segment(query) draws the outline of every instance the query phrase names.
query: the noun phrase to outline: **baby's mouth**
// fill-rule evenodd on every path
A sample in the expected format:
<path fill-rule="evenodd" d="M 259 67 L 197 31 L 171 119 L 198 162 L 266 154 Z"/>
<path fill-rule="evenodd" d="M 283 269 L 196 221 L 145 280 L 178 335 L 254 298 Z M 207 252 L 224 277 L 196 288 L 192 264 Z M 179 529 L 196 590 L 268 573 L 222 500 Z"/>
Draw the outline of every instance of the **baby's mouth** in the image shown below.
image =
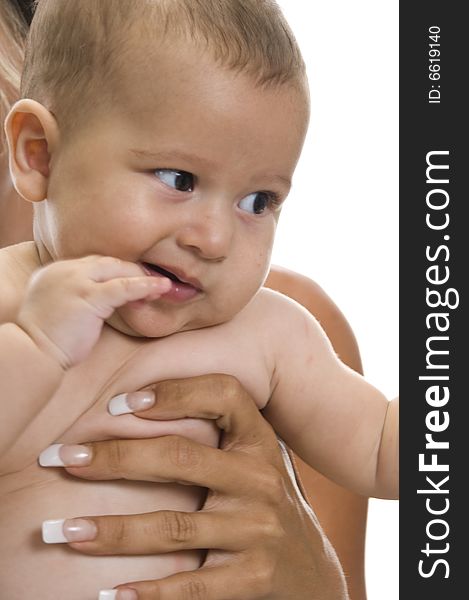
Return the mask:
<path fill-rule="evenodd" d="M 154 276 L 160 276 L 168 278 L 173 282 L 169 291 L 162 295 L 162 299 L 173 301 L 177 303 L 184 302 L 192 299 L 199 295 L 202 291 L 202 287 L 199 281 L 193 278 L 188 277 L 181 271 L 177 269 L 171 270 L 165 267 L 151 263 L 143 262 L 141 264 L 147 275 Z"/>
<path fill-rule="evenodd" d="M 157 273 L 177 283 L 186 283 L 181 280 L 173 273 L 157 265 L 152 264 L 148 263 L 142 263 L 145 268 L 153 273 Z"/>

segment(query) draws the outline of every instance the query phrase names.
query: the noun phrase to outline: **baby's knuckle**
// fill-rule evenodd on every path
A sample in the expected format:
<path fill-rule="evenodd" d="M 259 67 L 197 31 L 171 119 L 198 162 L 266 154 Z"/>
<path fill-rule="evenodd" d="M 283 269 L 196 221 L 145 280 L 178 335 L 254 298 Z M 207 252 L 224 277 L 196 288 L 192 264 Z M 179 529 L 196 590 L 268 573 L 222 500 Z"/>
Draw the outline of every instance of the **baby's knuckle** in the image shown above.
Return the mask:
<path fill-rule="evenodd" d="M 197 532 L 194 520 L 190 514 L 182 512 L 166 512 L 162 514 L 161 533 L 166 540 L 178 544 L 183 544 L 192 541 L 196 535 Z"/>
<path fill-rule="evenodd" d="M 116 265 L 117 266 L 121 263 L 120 259 L 114 257 L 98 255 L 93 255 L 95 256 L 90 257 L 92 261 L 96 263 L 99 267 L 100 266 L 104 268 L 109 267 Z"/>
<path fill-rule="evenodd" d="M 121 278 L 117 280 L 123 294 L 125 294 L 129 293 L 132 288 L 133 284 L 132 280 L 128 278 Z"/>
<path fill-rule="evenodd" d="M 199 467 L 201 463 L 201 456 L 199 451 L 193 443 L 187 439 L 179 436 L 169 436 L 168 441 L 169 446 L 168 449 L 169 459 L 172 464 L 178 468 L 185 470 L 192 470 Z"/>
<path fill-rule="evenodd" d="M 61 278 L 64 271 L 67 267 L 67 263 L 63 261 L 58 261 L 47 265 L 40 268 L 33 273 L 30 279 L 29 285 L 34 287 L 45 286 L 50 285 L 51 281 L 57 278 Z"/>
<path fill-rule="evenodd" d="M 83 285 L 77 286 L 76 291 L 77 296 L 82 300 L 88 304 L 93 305 L 96 293 L 94 285 Z"/>

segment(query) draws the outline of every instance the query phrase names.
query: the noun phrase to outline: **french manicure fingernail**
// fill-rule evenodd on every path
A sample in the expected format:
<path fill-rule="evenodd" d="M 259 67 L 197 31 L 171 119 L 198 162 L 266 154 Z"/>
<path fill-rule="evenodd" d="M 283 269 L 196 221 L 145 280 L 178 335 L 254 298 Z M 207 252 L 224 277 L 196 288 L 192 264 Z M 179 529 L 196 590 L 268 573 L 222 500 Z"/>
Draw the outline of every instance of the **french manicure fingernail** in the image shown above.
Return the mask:
<path fill-rule="evenodd" d="M 101 590 L 99 594 L 99 600 L 138 600 L 138 596 L 135 590 L 128 589 L 124 589 L 114 590 Z"/>
<path fill-rule="evenodd" d="M 116 600 L 117 596 L 117 590 L 102 590 L 99 592 L 99 596 L 98 600 Z"/>
<path fill-rule="evenodd" d="M 42 525 L 42 537 L 44 542 L 49 544 L 88 541 L 92 541 L 97 536 L 97 529 L 95 523 L 89 520 L 88 519 L 65 519 L 44 521 Z"/>
<path fill-rule="evenodd" d="M 92 455 L 91 449 L 85 446 L 75 445 L 53 444 L 44 450 L 39 456 L 39 464 L 44 467 L 84 466 L 89 465 L 91 461 Z"/>
<path fill-rule="evenodd" d="M 117 590 L 102 590 L 99 592 L 99 596 L 98 600 L 116 600 L 117 596 Z"/>
<path fill-rule="evenodd" d="M 141 391 L 121 394 L 111 399 L 108 404 L 108 410 L 111 415 L 116 416 L 145 410 L 152 407 L 155 401 L 155 396 L 153 392 L 149 390 Z"/>

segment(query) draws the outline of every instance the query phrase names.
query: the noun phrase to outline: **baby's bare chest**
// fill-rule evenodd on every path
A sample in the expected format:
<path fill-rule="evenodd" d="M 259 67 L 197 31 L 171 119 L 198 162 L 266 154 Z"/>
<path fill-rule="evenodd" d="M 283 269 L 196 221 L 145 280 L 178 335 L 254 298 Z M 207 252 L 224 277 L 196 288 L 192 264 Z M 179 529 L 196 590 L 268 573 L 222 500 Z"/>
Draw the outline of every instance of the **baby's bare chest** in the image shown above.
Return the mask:
<path fill-rule="evenodd" d="M 107 411 L 107 403 L 115 395 L 145 388 L 156 382 L 214 373 L 225 373 L 235 376 L 254 398 L 259 407 L 263 407 L 270 397 L 270 375 L 263 349 L 256 335 L 246 334 L 235 327 L 223 326 L 182 333 L 158 340 L 140 340 L 119 334 L 107 327 L 97 346 L 87 361 L 67 374 L 60 388 L 45 408 L 31 423 L 12 449 L 12 458 L 15 468 L 21 468 L 35 460 L 38 454 L 51 443 L 78 443 L 117 438 L 138 438 L 172 434 L 185 435 L 211 445 L 217 445 L 218 437 L 212 424 L 199 420 L 171 421 L 158 422 L 140 419 L 132 415 L 113 417 Z"/>

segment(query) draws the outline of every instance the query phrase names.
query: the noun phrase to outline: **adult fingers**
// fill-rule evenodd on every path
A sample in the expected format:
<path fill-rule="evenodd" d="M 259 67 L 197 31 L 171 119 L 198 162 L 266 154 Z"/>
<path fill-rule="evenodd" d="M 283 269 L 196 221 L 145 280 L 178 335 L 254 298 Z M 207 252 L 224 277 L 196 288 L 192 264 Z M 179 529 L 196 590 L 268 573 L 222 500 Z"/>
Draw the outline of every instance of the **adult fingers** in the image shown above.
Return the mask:
<path fill-rule="evenodd" d="M 223 448 L 230 448 L 238 446 L 257 446 L 277 450 L 277 443 L 275 435 L 272 429 L 260 414 L 258 408 L 251 397 L 245 390 L 235 377 L 223 374 L 214 374 L 178 380 L 169 380 L 158 383 L 151 387 L 155 395 L 155 403 L 151 408 L 134 414 L 142 418 L 158 420 L 177 419 L 186 417 L 212 419 L 225 434 L 222 444 Z"/>
<path fill-rule="evenodd" d="M 159 580 L 129 583 L 116 589 L 133 589 L 137 591 L 139 600 L 248 600 L 268 597 L 270 587 L 267 578 L 254 572 L 250 575 L 246 574 L 247 566 L 229 564 L 213 567 L 205 567 L 195 571 L 185 572 Z"/>
<path fill-rule="evenodd" d="M 233 515 L 218 511 L 184 512 L 163 510 L 145 514 L 81 517 L 77 519 L 68 519 L 62 527 L 65 537 L 69 540 L 70 546 L 81 553 L 98 556 L 109 555 L 134 555 L 159 554 L 177 551 L 211 548 L 216 548 L 226 551 L 240 551 L 246 549 L 253 540 L 263 539 L 270 535 L 273 525 L 261 516 L 261 519 L 246 518 L 237 521 L 236 527 L 233 527 Z"/>
<path fill-rule="evenodd" d="M 207 446 L 180 436 L 164 436 L 159 438 L 135 440 L 114 440 L 90 443 L 83 447 L 75 447 L 74 453 L 82 448 L 88 455 L 88 465 L 75 467 L 64 461 L 67 471 L 74 476 L 90 480 L 107 480 L 124 479 L 138 481 L 165 482 L 175 482 L 187 485 L 195 485 L 209 488 L 217 492 L 228 494 L 235 497 L 248 493 L 255 493 L 254 486 L 245 473 L 256 473 L 257 462 L 250 456 L 234 452 L 228 452 Z M 67 456 L 67 446 L 60 448 L 61 456 Z M 262 474 L 255 479 L 260 482 Z M 80 457 L 81 465 L 84 461 Z"/>

